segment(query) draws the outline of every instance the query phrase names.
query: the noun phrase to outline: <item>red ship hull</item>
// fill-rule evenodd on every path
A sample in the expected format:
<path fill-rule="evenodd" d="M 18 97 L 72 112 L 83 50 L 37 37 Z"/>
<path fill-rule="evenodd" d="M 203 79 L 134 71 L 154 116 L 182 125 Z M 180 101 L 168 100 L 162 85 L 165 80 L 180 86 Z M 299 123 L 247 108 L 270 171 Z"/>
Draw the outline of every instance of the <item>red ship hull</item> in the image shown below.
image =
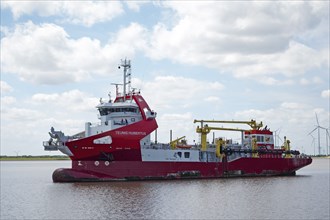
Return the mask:
<path fill-rule="evenodd" d="M 53 182 L 72 182 L 95 181 L 108 181 L 141 180 L 172 179 L 214 178 L 239 177 L 264 176 L 280 176 L 295 175 L 295 171 L 311 163 L 312 158 L 241 158 L 228 162 L 224 160 L 221 162 L 153 162 L 131 161 L 115 161 L 111 162 L 105 161 L 72 161 L 72 169 L 67 169 L 61 168 L 54 171 L 53 178 Z"/>

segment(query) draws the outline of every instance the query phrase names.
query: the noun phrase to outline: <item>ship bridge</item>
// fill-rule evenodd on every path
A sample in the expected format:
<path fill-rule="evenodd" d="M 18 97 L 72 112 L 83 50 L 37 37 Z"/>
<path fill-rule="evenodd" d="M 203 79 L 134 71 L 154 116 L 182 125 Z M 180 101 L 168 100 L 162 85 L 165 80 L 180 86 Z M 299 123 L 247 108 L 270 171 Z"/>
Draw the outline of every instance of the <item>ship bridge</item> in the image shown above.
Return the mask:
<path fill-rule="evenodd" d="M 110 126 L 111 126 L 111 130 L 122 126 L 131 124 L 139 121 L 142 120 L 142 116 L 138 105 L 132 100 L 132 102 L 128 102 L 102 103 L 100 104 L 96 107 L 99 111 L 99 118 L 101 122 L 101 125 Z"/>
<path fill-rule="evenodd" d="M 116 87 L 116 97 L 114 101 L 112 101 L 110 93 L 108 102 L 104 102 L 100 98 L 100 104 L 96 106 L 99 112 L 98 118 L 100 119 L 100 123 L 93 126 L 89 121 L 85 125 L 85 137 L 87 137 L 107 131 L 112 130 L 138 122 L 142 120 L 150 120 L 156 118 L 156 113 L 151 110 L 148 105 L 140 94 L 140 92 L 135 90 L 137 89 L 131 88 L 131 64 L 129 60 L 122 60 L 121 64 L 118 68 L 123 67 L 123 84 L 113 83 Z M 119 86 L 122 86 L 123 90 L 121 93 L 119 90 Z"/>

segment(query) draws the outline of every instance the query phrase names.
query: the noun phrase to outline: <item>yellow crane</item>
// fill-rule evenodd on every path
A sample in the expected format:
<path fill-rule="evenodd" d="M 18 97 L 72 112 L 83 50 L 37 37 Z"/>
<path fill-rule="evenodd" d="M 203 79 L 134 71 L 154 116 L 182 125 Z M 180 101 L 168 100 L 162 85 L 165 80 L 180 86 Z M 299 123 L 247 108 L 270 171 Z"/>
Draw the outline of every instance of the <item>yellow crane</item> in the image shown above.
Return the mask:
<path fill-rule="evenodd" d="M 216 120 L 196 120 L 195 118 L 194 123 L 200 122 L 201 123 L 201 127 L 203 127 L 203 123 L 205 122 L 206 123 L 224 123 L 241 124 L 246 124 L 250 126 L 252 130 L 257 130 L 261 128 L 262 126 L 263 128 L 263 124 L 262 122 L 258 123 L 255 120 L 251 119 L 251 121 L 232 121 Z"/>
<path fill-rule="evenodd" d="M 286 139 L 286 136 L 284 136 L 284 146 L 283 144 L 282 149 L 286 151 L 287 152 L 285 156 L 285 158 L 291 158 L 292 156 L 290 152 L 291 151 L 290 146 L 290 141 Z"/>
<path fill-rule="evenodd" d="M 182 140 L 187 136 L 183 136 L 181 137 L 176 139 L 170 142 L 171 149 L 175 149 L 180 142 L 180 140 L 184 141 Z"/>
<path fill-rule="evenodd" d="M 196 120 L 195 118 L 194 123 L 200 122 L 201 123 L 201 127 L 197 126 L 196 131 L 196 132 L 201 134 L 201 151 L 206 151 L 207 149 L 207 134 L 212 130 L 218 130 L 235 131 L 239 131 L 243 132 L 246 131 L 250 131 L 250 130 L 235 128 L 212 127 L 210 127 L 206 124 L 204 126 L 204 123 L 226 123 L 241 124 L 246 124 L 250 126 L 251 128 L 251 130 L 255 130 L 259 129 L 263 126 L 262 122 L 258 123 L 254 120 L 248 121 L 228 121 L 208 120 Z"/>

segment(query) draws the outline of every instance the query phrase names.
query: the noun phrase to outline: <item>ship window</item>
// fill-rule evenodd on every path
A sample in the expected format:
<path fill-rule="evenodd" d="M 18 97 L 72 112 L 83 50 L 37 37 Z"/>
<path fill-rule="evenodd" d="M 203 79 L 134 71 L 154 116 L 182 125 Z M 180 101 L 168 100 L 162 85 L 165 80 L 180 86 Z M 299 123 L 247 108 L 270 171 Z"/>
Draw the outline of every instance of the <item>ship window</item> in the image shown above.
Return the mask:
<path fill-rule="evenodd" d="M 138 109 L 136 108 L 99 108 L 99 111 L 101 116 L 110 114 L 116 112 L 130 112 L 137 113 L 138 111 Z"/>
<path fill-rule="evenodd" d="M 114 108 L 100 108 L 99 111 L 101 116 L 110 114 L 114 112 L 120 112 L 121 110 L 122 109 Z"/>
<path fill-rule="evenodd" d="M 107 113 L 106 109 L 104 109 L 100 108 L 99 111 L 101 116 L 108 114 Z"/>
<path fill-rule="evenodd" d="M 190 156 L 190 152 L 184 152 L 184 156 L 185 158 L 189 158 Z"/>
<path fill-rule="evenodd" d="M 264 136 L 257 136 L 257 142 L 264 142 Z"/>
<path fill-rule="evenodd" d="M 180 158 L 182 157 L 182 152 L 179 152 L 177 153 Z"/>

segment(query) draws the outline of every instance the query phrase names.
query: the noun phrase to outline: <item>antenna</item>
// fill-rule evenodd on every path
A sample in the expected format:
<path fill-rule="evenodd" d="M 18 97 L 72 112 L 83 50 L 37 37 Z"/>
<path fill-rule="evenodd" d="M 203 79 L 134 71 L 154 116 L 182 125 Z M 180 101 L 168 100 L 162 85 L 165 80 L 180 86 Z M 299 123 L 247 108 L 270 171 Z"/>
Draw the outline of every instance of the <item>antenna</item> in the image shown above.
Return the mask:
<path fill-rule="evenodd" d="M 124 59 L 126 60 L 121 60 L 121 64 L 117 67 L 120 69 L 120 67 L 124 67 L 123 76 L 123 83 L 124 81 L 123 88 L 123 92 L 124 102 L 126 99 L 126 90 L 128 85 L 128 90 L 130 93 L 131 81 L 131 64 L 130 60 Z"/>
<path fill-rule="evenodd" d="M 111 103 L 112 102 L 111 97 L 111 92 L 108 93 L 109 101 L 107 102 Z"/>
<path fill-rule="evenodd" d="M 124 84 L 112 83 L 111 84 L 111 85 L 115 85 L 116 89 L 116 97 L 120 96 L 119 89 L 119 85 L 123 85 Z"/>

